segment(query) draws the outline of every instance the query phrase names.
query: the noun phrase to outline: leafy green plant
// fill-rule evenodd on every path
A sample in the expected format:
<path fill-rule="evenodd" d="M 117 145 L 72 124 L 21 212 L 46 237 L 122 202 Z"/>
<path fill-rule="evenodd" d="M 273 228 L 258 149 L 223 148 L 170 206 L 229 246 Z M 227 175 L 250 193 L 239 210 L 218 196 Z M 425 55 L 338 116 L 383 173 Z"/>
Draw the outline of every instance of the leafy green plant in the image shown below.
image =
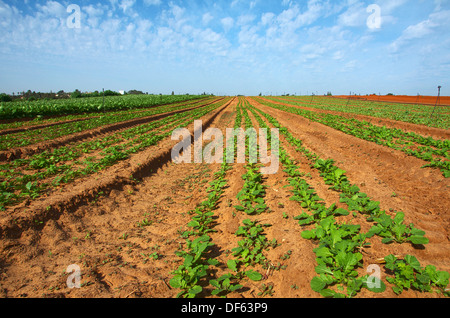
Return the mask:
<path fill-rule="evenodd" d="M 424 292 L 430 292 L 434 291 L 443 293 L 447 296 L 450 296 L 450 292 L 446 288 L 449 283 L 450 274 L 445 271 L 438 271 L 434 265 L 427 265 L 424 269 L 420 264 L 416 257 L 407 254 L 403 259 L 398 259 L 395 255 L 390 254 L 383 259 L 387 262 L 385 266 L 393 275 L 392 277 L 387 277 L 387 281 L 394 285 L 392 288 L 396 294 L 401 294 L 406 289 L 412 289 Z"/>
<path fill-rule="evenodd" d="M 169 284 L 174 288 L 182 289 L 181 290 L 176 297 L 193 298 L 203 290 L 200 284 L 201 279 L 207 276 L 207 270 L 210 265 L 217 265 L 217 260 L 211 259 L 205 259 L 205 255 L 207 248 L 215 244 L 210 242 L 210 237 L 205 235 L 204 236 L 198 237 L 194 241 L 187 240 L 187 251 L 180 251 L 176 252 L 176 255 L 184 258 L 184 263 L 177 268 L 172 274 L 174 275 Z"/>
<path fill-rule="evenodd" d="M 394 218 L 392 218 L 385 213 L 373 218 L 373 221 L 376 222 L 376 225 L 372 226 L 368 233 L 368 238 L 375 234 L 383 237 L 382 242 L 387 244 L 395 241 L 396 243 L 410 242 L 413 244 L 426 244 L 430 241 L 424 236 L 425 232 L 419 229 L 415 228 L 414 224 L 407 225 L 403 223 L 405 216 L 403 212 L 397 212 Z"/>
<path fill-rule="evenodd" d="M 274 287 L 273 284 L 262 284 L 262 288 L 261 292 L 258 293 L 258 296 L 264 297 L 267 296 L 273 296 L 274 291 L 273 288 Z"/>
<path fill-rule="evenodd" d="M 239 284 L 231 282 L 233 278 L 235 278 L 232 274 L 228 273 L 230 274 L 225 274 L 216 280 L 210 280 L 209 283 L 216 288 L 210 293 L 213 295 L 220 295 L 221 293 L 223 298 L 227 294 L 236 291 L 242 288 L 244 286 Z"/>
<path fill-rule="evenodd" d="M 145 219 L 139 222 L 138 220 L 137 225 L 139 227 L 144 227 L 149 226 L 153 224 L 153 221 L 149 221 L 148 218 L 145 218 Z"/>
<path fill-rule="evenodd" d="M 264 233 L 264 226 L 256 221 L 252 221 L 249 219 L 243 220 L 243 226 L 242 224 L 234 235 L 243 237 L 243 239 L 238 242 L 238 247 L 232 249 L 233 255 L 238 259 L 240 264 L 242 263 L 245 267 L 248 266 L 258 264 L 263 264 L 266 259 L 263 253 L 263 250 L 271 246 L 276 246 L 276 241 L 269 242 L 266 237 Z"/>
<path fill-rule="evenodd" d="M 248 215 L 260 214 L 266 211 L 268 208 L 264 201 L 265 191 L 265 186 L 261 184 L 262 175 L 258 172 L 259 166 L 254 164 L 247 164 L 247 173 L 242 176 L 245 182 L 241 191 L 237 194 L 237 198 L 241 204 L 234 206 L 236 210 L 245 212 Z"/>

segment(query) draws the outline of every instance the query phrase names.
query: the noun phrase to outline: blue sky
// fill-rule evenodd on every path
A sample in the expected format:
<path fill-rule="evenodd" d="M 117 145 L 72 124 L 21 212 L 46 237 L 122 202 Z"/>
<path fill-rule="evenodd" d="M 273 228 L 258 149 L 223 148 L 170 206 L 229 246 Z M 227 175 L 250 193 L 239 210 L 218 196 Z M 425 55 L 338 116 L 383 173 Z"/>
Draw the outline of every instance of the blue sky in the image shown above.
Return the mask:
<path fill-rule="evenodd" d="M 254 0 L 204 1 L 122 0 L 99 1 L 95 0 L 39 1 L 0 0 L 0 92 L 12 93 L 26 90 L 43 91 L 74 90 L 91 91 L 104 89 L 121 90 L 136 89 L 151 93 L 212 93 L 217 95 L 293 94 L 317 94 L 380 93 L 436 95 L 438 85 L 442 85 L 441 95 L 450 95 L 450 0 L 297 0 Z M 71 4 L 80 7 L 79 19 L 73 19 L 75 11 L 67 10 Z M 78 20 L 79 28 L 72 25 Z"/>

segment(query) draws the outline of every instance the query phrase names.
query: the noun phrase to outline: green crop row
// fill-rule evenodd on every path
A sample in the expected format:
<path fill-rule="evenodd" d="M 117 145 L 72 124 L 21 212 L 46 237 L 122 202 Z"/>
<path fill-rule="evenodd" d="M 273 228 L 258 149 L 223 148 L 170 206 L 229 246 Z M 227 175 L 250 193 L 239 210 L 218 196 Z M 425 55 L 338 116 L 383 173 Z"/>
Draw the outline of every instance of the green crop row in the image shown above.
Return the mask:
<path fill-rule="evenodd" d="M 267 260 L 263 252 L 268 248 L 278 246 L 275 239 L 269 242 L 264 233 L 264 227 L 271 226 L 268 224 L 261 224 L 257 221 L 253 221 L 250 219 L 245 219 L 235 235 L 244 238 L 238 242 L 238 246 L 232 250 L 234 256 L 237 268 L 242 267 L 244 268 L 258 264 L 266 266 Z M 238 193 L 236 197 L 241 204 L 233 207 L 239 212 L 243 212 L 247 215 L 252 215 L 264 213 L 268 208 L 264 200 L 266 193 L 262 180 L 262 176 L 259 170 L 260 164 L 249 163 L 245 165 L 246 169 L 246 173 L 242 177 L 245 181 L 242 190 Z M 247 101 L 241 98 L 237 108 L 238 113 L 243 114 L 246 129 L 254 128 L 245 106 Z M 255 140 L 250 136 L 246 136 L 246 156 L 248 159 L 253 147 L 258 148 L 256 144 L 251 143 Z"/>
<path fill-rule="evenodd" d="M 210 266 L 215 266 L 219 265 L 219 261 L 208 256 L 209 253 L 214 244 L 208 234 L 215 231 L 213 228 L 214 222 L 213 216 L 227 184 L 225 177 L 230 167 L 224 160 L 220 170 L 214 174 L 214 180 L 208 184 L 211 186 L 207 189 L 208 195 L 207 199 L 202 202 L 191 212 L 192 218 L 188 225 L 192 230 L 183 232 L 181 236 L 186 239 L 186 248 L 177 252 L 177 256 L 184 258 L 183 264 L 172 272 L 173 277 L 170 281 L 170 285 L 174 288 L 181 289 L 176 297 L 193 298 L 203 291 L 202 282 L 206 280 Z M 217 280 L 210 280 L 210 283 L 216 288 L 212 293 L 213 295 L 225 292 L 231 292 L 241 287 L 240 285 L 234 284 L 222 277 Z M 192 241 L 188 238 L 195 237 Z"/>
<path fill-rule="evenodd" d="M 260 99 L 258 101 L 267 106 L 284 111 L 302 116 L 308 119 L 325 125 L 361 139 L 379 144 L 405 153 L 423 160 L 429 162 L 425 167 L 434 167 L 440 169 L 444 177 L 450 177 L 450 140 L 435 140 L 430 137 L 426 138 L 411 132 L 407 133 L 399 129 L 380 127 L 366 122 L 362 122 L 352 118 L 350 119 L 341 116 L 329 114 L 321 114 L 310 111 L 278 104 L 269 103 Z M 415 144 L 419 144 L 424 146 L 413 149 Z"/>
<path fill-rule="evenodd" d="M 235 206 L 236 210 L 245 212 L 248 215 L 260 214 L 266 211 L 268 208 L 264 201 L 264 199 L 266 192 L 265 187 L 262 183 L 262 175 L 259 170 L 260 166 L 259 164 L 250 162 L 245 165 L 246 169 L 246 173 L 241 177 L 245 181 L 241 191 L 237 194 L 237 198 L 240 204 Z M 246 138 L 246 158 L 250 158 L 250 153 L 257 153 L 258 149 L 256 142 L 256 131 L 249 129 L 254 128 L 250 118 L 245 110 L 243 111 L 245 123 L 245 128 L 252 133 Z M 238 111 L 239 113 L 242 106 L 242 100 L 238 107 Z"/>
<path fill-rule="evenodd" d="M 313 239 L 319 242 L 319 246 L 313 250 L 316 255 L 318 266 L 314 269 L 318 275 L 311 280 L 311 288 L 325 297 L 353 297 L 364 287 L 374 291 L 383 291 L 383 285 L 378 289 L 368 285 L 368 276 L 358 277 L 357 269 L 362 266 L 362 254 L 360 250 L 367 245 L 364 235 L 360 231 L 360 225 L 344 224 L 338 223 L 335 217 L 350 214 L 346 209 L 337 208 L 334 204 L 327 208 L 322 199 L 318 197 L 314 189 L 302 178 L 302 174 L 284 149 L 280 145 L 280 161 L 283 166 L 283 171 L 289 175 L 288 179 L 292 194 L 290 199 L 299 203 L 301 207 L 311 213 L 304 212 L 295 218 L 302 226 L 314 224 L 316 229 L 301 232 L 304 239 Z M 253 108 L 254 115 L 262 128 L 267 126 Z M 329 287 L 336 286 L 337 291 Z"/>
<path fill-rule="evenodd" d="M 128 110 L 151 107 L 161 105 L 204 98 L 204 96 L 194 95 L 127 95 L 125 96 L 108 96 L 103 99 L 102 97 L 73 99 L 53 100 L 23 101 L 19 101 L 7 103 L 3 102 L 0 103 L 0 119 L 33 118 L 37 116 L 46 116 L 65 115 L 106 111 Z"/>
<path fill-rule="evenodd" d="M 404 217 L 404 212 L 397 212 L 393 218 L 388 215 L 386 211 L 380 209 L 379 202 L 371 200 L 366 193 L 361 193 L 359 187 L 350 183 L 345 174 L 344 170 L 340 169 L 334 165 L 335 161 L 331 159 L 324 160 L 301 145 L 302 141 L 294 137 L 284 126 L 280 131 L 284 134 L 287 140 L 300 152 L 313 162 L 313 167 L 321 172 L 321 176 L 326 184 L 330 185 L 331 189 L 340 192 L 340 202 L 346 203 L 351 211 L 355 211 L 363 214 L 367 216 L 367 220 L 376 224 L 370 231 L 371 236 L 377 234 L 384 237 L 383 243 L 390 243 L 394 241 L 400 243 L 408 241 L 414 244 L 427 244 L 429 240 L 424 237 L 424 232 L 415 228 L 413 224 L 407 225 L 403 223 Z M 258 109 L 274 126 L 282 127 L 276 120 L 276 119 Z"/>
<path fill-rule="evenodd" d="M 184 259 L 183 264 L 172 272 L 173 277 L 170 281 L 170 285 L 174 288 L 181 289 L 176 297 L 190 298 L 194 298 L 204 290 L 202 284 L 208 283 L 207 276 L 211 266 L 217 266 L 221 265 L 218 260 L 209 257 L 209 253 L 214 244 L 208 234 L 215 231 L 213 228 L 214 224 L 213 216 L 227 184 L 226 177 L 227 171 L 231 169 L 231 165 L 227 163 L 226 156 L 228 155 L 224 152 L 223 162 L 219 171 L 214 174 L 214 180 L 209 183 L 208 194 L 207 199 L 200 203 L 195 210 L 191 211 L 192 218 L 188 225 L 192 230 L 183 232 L 181 236 L 186 239 L 186 249 L 178 252 L 176 254 Z M 243 286 L 238 282 L 245 276 L 253 280 L 257 280 L 261 279 L 261 275 L 251 270 L 243 272 L 238 269 L 238 264 L 235 260 L 229 259 L 226 264 L 229 272 L 214 279 L 209 279 L 209 283 L 213 288 L 210 295 L 224 297 L 229 293 L 241 289 Z M 241 118 L 240 113 L 235 120 L 235 126 L 239 125 Z M 189 238 L 194 236 L 195 238 L 192 242 Z M 237 235 L 243 234 L 238 231 Z M 237 148 L 235 141 L 234 148 Z M 244 231 L 241 227 L 240 232 Z"/>
<path fill-rule="evenodd" d="M 10 163 L 1 165 L 0 180 L 0 210 L 6 206 L 20 202 L 27 198 L 35 199 L 50 189 L 57 186 L 61 183 L 69 183 L 77 178 L 95 173 L 128 158 L 131 154 L 139 152 L 170 136 L 174 129 L 184 127 L 222 105 L 223 101 L 210 106 L 171 116 L 153 123 L 135 127 L 109 136 L 91 141 L 55 149 L 51 152 L 45 151 L 26 159 L 18 159 Z M 82 161 L 77 160 L 81 155 L 102 149 L 102 157 L 87 157 Z M 42 182 L 48 179 L 54 177 L 52 181 Z"/>
<path fill-rule="evenodd" d="M 19 147 L 23 147 L 47 140 L 52 140 L 56 138 L 82 132 L 88 130 L 93 129 L 134 119 L 157 115 L 172 111 L 182 110 L 187 108 L 199 106 L 208 102 L 203 100 L 201 101 L 195 101 L 187 105 L 183 104 L 179 106 L 165 106 L 138 112 L 133 112 L 125 111 L 103 114 L 100 116 L 85 118 L 87 120 L 65 123 L 40 129 L 32 130 L 10 134 L 0 136 L 0 150 L 7 150 Z"/>
<path fill-rule="evenodd" d="M 375 235 L 382 237 L 382 243 L 388 244 L 394 241 L 399 243 L 408 242 L 415 244 L 427 244 L 429 240 L 424 237 L 424 232 L 415 228 L 413 224 L 403 224 L 404 212 L 399 212 L 392 218 L 379 208 L 379 203 L 372 201 L 365 193 L 360 193 L 358 187 L 350 184 L 346 177 L 345 172 L 334 166 L 334 160 L 325 161 L 303 147 L 301 141 L 292 136 L 286 128 L 282 127 L 274 118 L 258 109 L 253 109 L 261 114 L 284 134 L 288 142 L 314 162 L 313 167 L 320 170 L 325 182 L 333 189 L 341 192 L 341 202 L 347 203 L 350 211 L 358 211 L 368 216 L 366 220 L 375 223 L 367 233 L 360 233 L 360 225 L 338 223 L 334 217 L 349 215 L 349 211 L 341 208 L 336 208 L 334 204 L 327 208 L 316 194 L 314 190 L 301 176 L 296 165 L 291 160 L 283 149 L 280 150 L 280 160 L 289 176 L 289 180 L 293 195 L 291 199 L 299 202 L 302 207 L 310 211 L 310 213 L 304 212 L 295 218 L 301 226 L 315 225 L 315 229 L 302 231 L 302 237 L 306 239 L 312 239 L 319 242 L 319 246 L 315 250 L 317 264 L 316 271 L 317 275 L 311 282 L 311 288 L 326 297 L 354 297 L 363 287 L 378 293 L 385 289 L 384 283 L 379 281 L 375 284 L 368 275 L 357 277 L 357 268 L 362 266 L 362 250 L 369 245 L 365 240 Z M 414 288 L 421 291 L 431 291 L 433 287 L 449 297 L 449 293 L 444 289 L 448 284 L 448 273 L 444 271 L 438 271 L 433 267 L 429 267 L 425 270 L 421 269 L 416 265 L 416 273 L 409 272 L 408 281 L 405 281 L 407 275 L 401 273 L 407 265 L 401 264 L 394 266 L 395 262 L 391 262 L 386 268 L 394 270 L 395 278 L 386 279 L 395 285 L 393 291 L 399 293 L 405 288 Z M 255 112 L 255 116 L 259 121 L 261 126 L 266 125 Z M 407 255 L 404 260 L 412 260 L 413 256 Z M 328 288 L 336 285 L 338 291 Z M 346 286 L 346 294 L 341 293 Z M 387 259 L 392 259 L 392 254 Z"/>
<path fill-rule="evenodd" d="M 435 112 L 439 112 L 439 116 L 430 117 L 434 107 L 427 105 L 419 105 L 392 103 L 384 103 L 373 101 L 368 101 L 341 99 L 317 96 L 306 96 L 302 97 L 286 97 L 282 99 L 274 97 L 268 97 L 268 99 L 305 107 L 325 110 L 336 111 L 353 114 L 367 115 L 378 118 L 385 118 L 422 125 L 446 129 L 450 128 L 450 119 L 448 107 L 443 106 Z"/>

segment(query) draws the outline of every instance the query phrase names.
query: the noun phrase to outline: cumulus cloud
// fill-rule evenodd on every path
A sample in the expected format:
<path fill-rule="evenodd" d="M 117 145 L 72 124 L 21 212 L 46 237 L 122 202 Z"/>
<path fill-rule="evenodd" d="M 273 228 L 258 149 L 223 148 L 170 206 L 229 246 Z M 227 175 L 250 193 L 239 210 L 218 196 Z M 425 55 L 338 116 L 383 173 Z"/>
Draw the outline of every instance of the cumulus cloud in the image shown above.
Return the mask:
<path fill-rule="evenodd" d="M 221 18 L 221 23 L 225 31 L 229 31 L 234 25 L 234 19 L 231 17 L 226 17 L 222 19 Z"/>
<path fill-rule="evenodd" d="M 203 14 L 202 18 L 202 22 L 204 25 L 208 25 L 214 18 L 212 14 L 208 12 L 204 14 Z"/>
<path fill-rule="evenodd" d="M 147 6 L 157 6 L 161 5 L 162 1 L 160 0 L 144 0 L 144 4 Z"/>
<path fill-rule="evenodd" d="M 409 26 L 402 32 L 401 36 L 396 39 L 390 46 L 391 52 L 397 52 L 402 46 L 406 45 L 412 41 L 428 37 L 437 40 L 434 36 L 444 34 L 438 31 L 448 30 L 450 26 L 450 10 L 445 10 L 431 13 L 427 19 L 415 24 Z"/>

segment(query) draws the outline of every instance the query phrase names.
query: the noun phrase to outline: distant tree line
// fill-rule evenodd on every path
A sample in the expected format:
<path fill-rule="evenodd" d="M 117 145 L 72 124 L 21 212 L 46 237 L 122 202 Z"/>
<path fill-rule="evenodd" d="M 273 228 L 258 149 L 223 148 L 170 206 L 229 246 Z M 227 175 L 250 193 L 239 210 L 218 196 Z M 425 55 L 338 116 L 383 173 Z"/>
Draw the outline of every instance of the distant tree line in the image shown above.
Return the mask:
<path fill-rule="evenodd" d="M 70 94 L 70 98 L 86 98 L 93 97 L 112 96 L 117 96 L 122 95 L 118 92 L 112 91 L 111 90 L 107 90 L 100 92 L 98 91 L 86 93 L 83 93 L 77 89 L 75 91 Z"/>
<path fill-rule="evenodd" d="M 25 100 L 29 101 L 38 100 L 62 99 L 77 98 L 102 97 L 103 96 L 114 96 L 125 95 L 129 94 L 132 95 L 149 94 L 138 90 L 131 90 L 122 94 L 118 92 L 110 90 L 100 91 L 97 90 L 93 92 L 82 92 L 77 88 L 74 92 L 66 92 L 63 90 L 56 92 L 38 92 L 29 90 L 10 94 L 0 93 L 0 102 L 9 102 L 19 100 Z"/>
<path fill-rule="evenodd" d="M 77 88 L 74 92 L 66 92 L 63 90 L 56 92 L 51 92 L 47 93 L 31 91 L 32 90 L 24 91 L 10 94 L 0 93 L 0 102 L 9 102 L 19 100 L 23 101 L 44 100 L 58 99 L 83 98 L 109 96 L 132 95 L 164 95 L 162 94 L 149 94 L 148 92 L 144 93 L 143 91 L 132 89 L 134 90 L 124 91 L 118 92 L 110 90 L 89 92 L 82 92 Z M 202 95 L 209 95 L 213 96 L 213 94 L 208 94 L 204 91 Z M 171 91 L 171 95 L 175 95 L 175 91 Z M 186 95 L 190 95 L 187 92 Z"/>

